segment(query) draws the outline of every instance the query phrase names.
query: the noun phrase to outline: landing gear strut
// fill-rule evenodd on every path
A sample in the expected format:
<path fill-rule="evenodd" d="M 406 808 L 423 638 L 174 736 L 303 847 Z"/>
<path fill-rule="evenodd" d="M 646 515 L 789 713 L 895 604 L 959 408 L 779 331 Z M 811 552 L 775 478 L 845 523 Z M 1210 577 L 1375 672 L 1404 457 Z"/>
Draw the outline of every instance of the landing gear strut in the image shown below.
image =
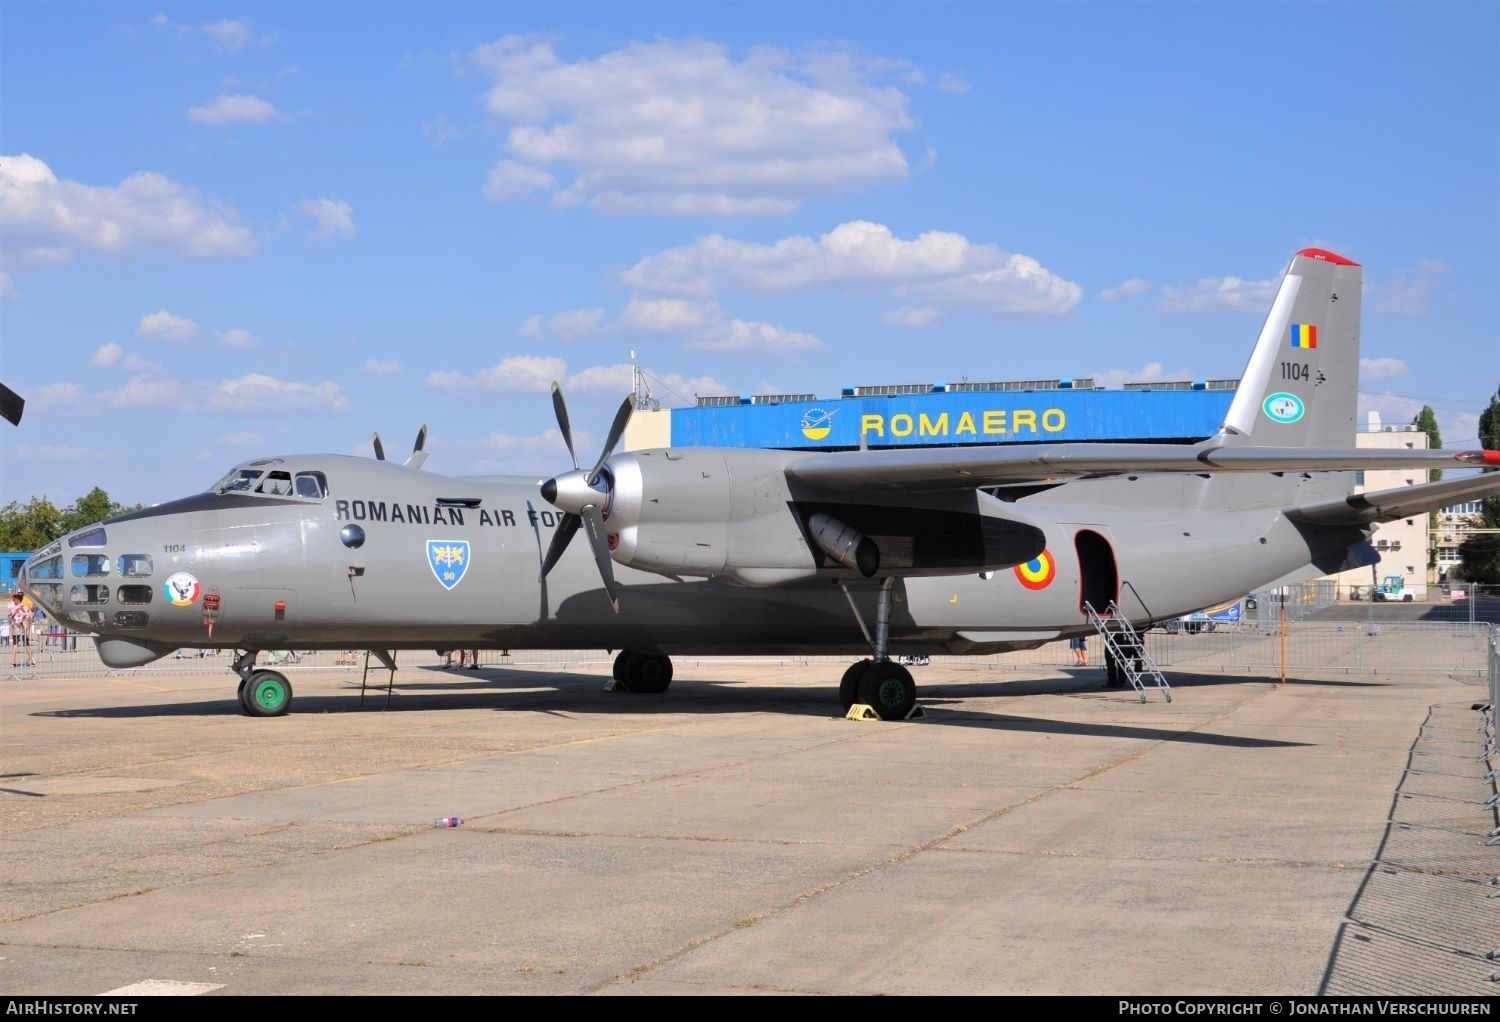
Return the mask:
<path fill-rule="evenodd" d="M 659 694 L 667 691 L 673 676 L 673 666 L 669 657 L 663 654 L 641 653 L 623 650 L 616 658 L 611 674 L 621 689 L 634 693 Z"/>
<path fill-rule="evenodd" d="M 848 667 L 841 680 L 839 690 L 840 702 L 846 712 L 857 702 L 871 706 L 883 720 L 901 720 L 910 715 L 916 705 L 916 688 L 910 673 L 906 668 L 888 658 L 889 630 L 894 578 L 888 577 L 882 580 L 878 594 L 876 632 L 872 638 L 846 585 L 841 584 L 857 622 L 874 652 L 874 660 L 862 660 Z"/>
<path fill-rule="evenodd" d="M 237 695 L 241 707 L 247 715 L 259 717 L 281 716 L 287 713 L 293 697 L 292 687 L 285 675 L 276 671 L 255 669 L 254 663 L 259 651 L 250 650 L 241 654 L 233 661 L 231 668 L 240 678 Z"/>

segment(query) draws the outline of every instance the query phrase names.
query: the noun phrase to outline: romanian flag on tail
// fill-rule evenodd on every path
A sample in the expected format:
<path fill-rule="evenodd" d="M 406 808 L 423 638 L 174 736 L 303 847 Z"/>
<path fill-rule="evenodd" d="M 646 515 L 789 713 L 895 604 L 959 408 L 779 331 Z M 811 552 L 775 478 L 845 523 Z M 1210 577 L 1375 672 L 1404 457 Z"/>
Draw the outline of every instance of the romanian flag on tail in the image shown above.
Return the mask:
<path fill-rule="evenodd" d="M 1317 337 L 1317 326 L 1313 324 L 1304 324 L 1292 323 L 1291 328 L 1290 346 L 1296 349 L 1314 349 L 1318 348 Z"/>

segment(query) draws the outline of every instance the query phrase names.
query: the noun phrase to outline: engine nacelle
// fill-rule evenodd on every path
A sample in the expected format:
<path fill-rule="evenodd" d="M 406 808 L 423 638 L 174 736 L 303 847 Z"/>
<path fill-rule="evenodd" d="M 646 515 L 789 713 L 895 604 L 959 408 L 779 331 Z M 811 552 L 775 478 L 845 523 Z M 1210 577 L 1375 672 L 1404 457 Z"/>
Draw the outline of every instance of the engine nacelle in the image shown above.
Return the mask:
<path fill-rule="evenodd" d="M 795 492 L 785 473 L 788 461 L 809 456 L 803 452 L 688 447 L 616 455 L 609 462 L 612 482 L 605 525 L 615 562 L 669 576 L 717 577 L 746 586 L 770 586 L 827 573 L 867 577 L 877 573 L 910 577 L 996 570 L 1031 560 L 1045 547 L 1045 534 L 1011 505 L 974 490 L 906 495 L 890 493 L 852 499 L 849 493 Z"/>

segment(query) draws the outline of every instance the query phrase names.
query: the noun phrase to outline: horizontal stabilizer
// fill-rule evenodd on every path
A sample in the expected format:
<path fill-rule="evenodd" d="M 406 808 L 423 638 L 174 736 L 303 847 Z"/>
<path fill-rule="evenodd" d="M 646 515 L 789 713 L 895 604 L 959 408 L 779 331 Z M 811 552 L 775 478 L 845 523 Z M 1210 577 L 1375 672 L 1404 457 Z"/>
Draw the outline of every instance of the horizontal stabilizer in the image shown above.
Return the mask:
<path fill-rule="evenodd" d="M 1371 524 L 1388 522 L 1434 511 L 1453 504 L 1500 494 L 1500 473 L 1489 473 L 1456 479 L 1394 488 L 1351 495 L 1289 509 L 1287 515 L 1297 520 L 1317 524 Z"/>

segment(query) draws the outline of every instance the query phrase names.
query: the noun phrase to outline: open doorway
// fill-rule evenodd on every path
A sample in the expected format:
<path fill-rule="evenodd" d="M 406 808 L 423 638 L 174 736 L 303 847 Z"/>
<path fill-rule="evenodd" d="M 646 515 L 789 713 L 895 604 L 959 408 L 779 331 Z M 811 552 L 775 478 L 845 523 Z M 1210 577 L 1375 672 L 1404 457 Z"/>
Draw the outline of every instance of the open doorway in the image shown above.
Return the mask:
<path fill-rule="evenodd" d="M 1083 603 L 1089 603 L 1097 613 L 1104 615 L 1110 602 L 1118 600 L 1119 578 L 1117 565 L 1111 544 L 1104 536 L 1097 532 L 1085 529 L 1078 532 L 1075 537 L 1075 544 L 1081 576 L 1079 604 L 1080 613 L 1084 612 Z"/>

